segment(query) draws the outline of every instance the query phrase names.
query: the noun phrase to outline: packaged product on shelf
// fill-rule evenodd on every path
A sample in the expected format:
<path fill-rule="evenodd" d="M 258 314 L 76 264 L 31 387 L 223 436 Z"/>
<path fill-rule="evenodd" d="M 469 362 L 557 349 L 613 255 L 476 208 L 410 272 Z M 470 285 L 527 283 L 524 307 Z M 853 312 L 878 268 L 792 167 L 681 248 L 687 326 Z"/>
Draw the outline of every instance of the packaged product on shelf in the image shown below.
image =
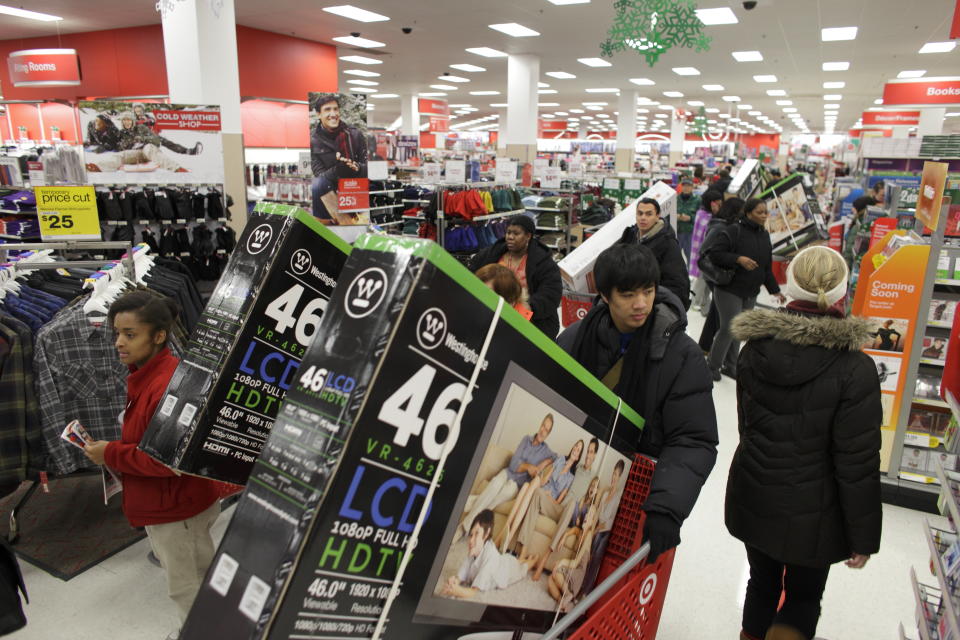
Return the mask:
<path fill-rule="evenodd" d="M 957 305 L 957 300 L 952 300 L 937 298 L 931 299 L 928 315 L 928 321 L 940 325 L 947 325 L 952 326 L 954 315 Z"/>
<path fill-rule="evenodd" d="M 918 374 L 916 382 L 915 396 L 919 398 L 936 400 L 940 400 L 939 390 L 940 388 L 940 377 L 928 374 Z"/>
<path fill-rule="evenodd" d="M 934 336 L 925 336 L 923 339 L 923 349 L 921 353 L 921 357 L 926 359 L 942 361 L 944 360 L 946 349 L 946 338 Z"/>
<path fill-rule="evenodd" d="M 956 471 L 958 455 L 943 452 L 935 451 L 928 452 L 928 464 L 927 471 L 930 476 L 936 476 L 939 467 L 946 471 Z"/>
<path fill-rule="evenodd" d="M 901 460 L 901 470 L 925 475 L 929 462 L 928 450 L 915 447 L 904 447 Z"/>
<path fill-rule="evenodd" d="M 955 261 L 953 266 L 952 279 L 960 280 L 960 258 L 957 258 Z"/>
<path fill-rule="evenodd" d="M 292 206 L 261 204 L 250 219 L 190 339 L 190 343 L 141 442 L 140 449 L 178 471 L 244 485 L 254 463 L 268 437 L 284 396 L 298 375 L 299 364 L 318 327 L 350 248 L 305 211 Z"/>
<path fill-rule="evenodd" d="M 951 258 L 946 250 L 941 250 L 937 263 L 936 276 L 938 278 L 947 279 L 951 277 Z"/>
<path fill-rule="evenodd" d="M 308 349 L 180 636 L 185 640 L 224 638 L 371 637 L 382 617 L 385 638 L 435 640 L 487 629 L 547 629 L 560 605 L 548 592 L 549 575 L 536 582 L 513 551 L 546 561 L 545 570 L 567 576 L 569 599 L 592 588 L 583 568 L 605 552 L 570 526 L 570 513 L 583 506 L 583 522 L 601 522 L 587 530 L 605 531 L 620 501 L 642 419 L 434 243 L 365 234 L 355 244 L 314 340 Z M 542 468 L 543 489 L 518 467 L 523 462 Z M 556 487 L 568 487 L 566 510 L 554 506 Z M 395 601 L 387 601 L 395 579 L 400 583 Z M 528 511 L 511 508 L 530 495 Z M 412 541 L 421 522 L 415 553 Z"/>

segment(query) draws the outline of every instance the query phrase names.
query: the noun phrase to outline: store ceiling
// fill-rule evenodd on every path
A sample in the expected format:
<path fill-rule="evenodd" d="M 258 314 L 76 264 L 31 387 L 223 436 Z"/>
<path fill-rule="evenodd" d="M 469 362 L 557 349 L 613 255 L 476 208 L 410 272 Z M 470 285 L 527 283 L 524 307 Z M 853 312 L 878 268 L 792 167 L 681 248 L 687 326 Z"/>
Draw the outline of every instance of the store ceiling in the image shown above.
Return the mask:
<path fill-rule="evenodd" d="M 671 50 L 651 69 L 639 55 L 621 52 L 612 59 L 612 67 L 590 68 L 576 59 L 599 56 L 599 45 L 614 17 L 613 0 L 593 0 L 587 4 L 559 6 L 543 0 L 235 0 L 238 24 L 334 44 L 332 38 L 356 33 L 387 44 L 382 48 L 355 50 L 340 44 L 340 55 L 360 54 L 384 60 L 382 65 L 365 66 L 340 61 L 340 88 L 348 86 L 347 80 L 367 80 L 380 83 L 372 88 L 379 93 L 443 92 L 451 104 L 467 104 L 478 111 L 460 115 L 453 124 L 496 114 L 491 104 L 506 103 L 506 58 L 486 58 L 464 51 L 469 47 L 491 47 L 507 53 L 540 55 L 542 81 L 558 93 L 541 95 L 541 101 L 559 105 L 541 107 L 540 115 L 567 112 L 573 117 L 594 116 L 589 129 L 601 129 L 601 113 L 616 121 L 617 94 L 586 92 L 592 88 L 634 89 L 650 100 L 697 111 L 686 103 L 694 100 L 772 132 L 748 111 L 759 111 L 788 131 L 796 130 L 783 108 L 795 108 L 812 132 L 824 130 L 824 104 L 838 104 L 837 132 L 845 131 L 881 96 L 883 84 L 903 70 L 925 70 L 927 76 L 957 75 L 960 64 L 960 46 L 949 53 L 918 54 L 923 43 L 947 41 L 955 0 L 924 0 L 912 3 L 895 0 L 759 0 L 757 8 L 748 12 L 737 0 L 698 0 L 699 8 L 731 7 L 739 23 L 705 27 L 712 40 L 711 51 Z M 155 0 L 31 0 L 28 9 L 63 16 L 61 23 L 39 22 L 0 15 L 0 39 L 83 31 L 158 23 Z M 321 8 L 348 1 L 358 7 L 389 16 L 390 21 L 362 23 L 325 12 Z M 400 116 L 399 98 L 372 99 L 371 123 L 384 127 Z M 542 34 L 536 37 L 516 38 L 488 28 L 488 24 L 516 22 Z M 855 40 L 821 42 L 821 27 L 859 27 Z M 762 62 L 736 62 L 730 52 L 760 50 Z M 486 68 L 485 72 L 469 73 L 449 68 L 449 64 L 468 63 Z M 822 71 L 822 62 L 849 61 L 848 71 Z M 670 69 L 689 66 L 700 70 L 699 76 L 678 76 Z M 445 71 L 471 80 L 466 83 L 445 82 L 439 78 Z M 753 108 L 740 110 L 721 96 L 737 96 Z M 381 73 L 378 78 L 343 74 L 349 68 Z M 563 71 L 577 75 L 575 79 L 557 79 L 544 75 L 549 71 Z M 653 86 L 635 86 L 628 81 L 641 76 L 655 81 Z M 960 132 L 960 116 L 947 118 L 947 129 Z M 775 75 L 776 83 L 756 83 L 754 75 Z M 601 110 L 587 110 L 582 102 L 608 102 Z M 845 82 L 843 89 L 824 89 L 824 82 Z M 658 113 L 657 107 L 644 107 L 650 124 Z M 705 91 L 703 84 L 723 84 L 724 91 Z M 500 95 L 474 96 L 470 91 L 500 91 Z M 787 96 L 768 96 L 768 89 L 783 89 Z M 458 87 L 452 91 L 431 88 L 432 83 Z M 684 97 L 666 98 L 663 91 L 680 91 Z M 129 56 L 153 55 L 157 52 L 130 51 Z M 776 100 L 791 100 L 793 105 L 777 105 Z M 824 100 L 824 95 L 842 95 L 836 100 Z M 412 27 L 412 34 L 403 34 L 401 27 Z"/>

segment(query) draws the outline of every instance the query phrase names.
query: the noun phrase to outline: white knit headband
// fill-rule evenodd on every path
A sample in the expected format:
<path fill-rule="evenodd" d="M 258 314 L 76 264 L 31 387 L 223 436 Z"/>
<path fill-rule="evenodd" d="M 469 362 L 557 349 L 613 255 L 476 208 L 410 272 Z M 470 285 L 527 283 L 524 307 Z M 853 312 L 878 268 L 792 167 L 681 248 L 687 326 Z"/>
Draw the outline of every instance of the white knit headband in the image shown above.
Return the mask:
<path fill-rule="evenodd" d="M 819 299 L 818 291 L 811 292 L 796 284 L 793 271 L 796 262 L 803 253 L 810 251 L 828 251 L 836 253 L 833 249 L 823 246 L 812 246 L 804 249 L 796 255 L 787 268 L 787 283 L 785 287 L 785 294 L 793 299 L 817 303 Z M 843 277 L 836 287 L 828 291 L 824 292 L 827 303 L 831 306 L 844 297 L 847 292 L 849 271 L 844 260 L 840 260 L 843 270 Z"/>

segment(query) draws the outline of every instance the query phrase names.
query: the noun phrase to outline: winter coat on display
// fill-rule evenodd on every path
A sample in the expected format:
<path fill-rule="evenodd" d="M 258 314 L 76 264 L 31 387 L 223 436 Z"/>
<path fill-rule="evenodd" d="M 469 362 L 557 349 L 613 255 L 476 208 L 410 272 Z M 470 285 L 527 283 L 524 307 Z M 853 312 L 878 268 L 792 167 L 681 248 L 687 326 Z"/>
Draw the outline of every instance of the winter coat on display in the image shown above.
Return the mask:
<path fill-rule="evenodd" d="M 701 349 L 685 332 L 686 316 L 678 298 L 661 286 L 657 291 L 654 311 L 634 336 L 623 354 L 623 367 L 619 382 L 612 389 L 643 417 L 646 423 L 637 441 L 636 451 L 658 459 L 649 495 L 643 510 L 667 514 L 680 525 L 690 513 L 702 487 L 715 463 L 718 439 L 716 418 L 712 396 L 712 380 Z M 567 328 L 558 339 L 559 345 L 598 378 L 604 377 L 621 357 L 621 335 L 613 324 L 607 305 L 601 302 L 594 306 L 585 318 Z"/>
<path fill-rule="evenodd" d="M 638 242 L 652 251 L 659 265 L 661 274 L 660 285 L 668 289 L 677 296 L 682 303 L 684 309 L 688 309 L 690 304 L 690 283 L 687 267 L 676 234 L 671 227 L 660 219 L 646 235 L 638 239 L 639 232 L 637 224 L 625 229 L 619 242 L 629 244 Z"/>
<path fill-rule="evenodd" d="M 342 123 L 336 131 L 329 131 L 318 123 L 311 134 L 311 168 L 314 176 L 324 178 L 336 189 L 340 178 L 354 178 L 367 176 L 367 145 L 364 136 L 360 130 Z M 359 171 L 355 172 L 343 162 L 337 159 L 338 152 L 342 158 L 351 159 L 359 165 Z"/>
<path fill-rule="evenodd" d="M 881 532 L 880 463 L 882 408 L 877 370 L 870 357 L 858 349 L 869 340 L 867 321 L 860 318 L 842 318 L 821 316 L 810 303 L 792 302 L 786 312 L 751 310 L 736 317 L 731 328 L 736 339 L 748 341 L 739 356 L 737 387 L 740 441 L 729 472 L 725 512 L 726 526 L 732 535 L 780 562 L 818 568 L 849 558 L 852 553 L 871 554 L 878 552 Z"/>
<path fill-rule="evenodd" d="M 121 149 L 120 144 L 121 135 L 119 129 L 108 116 L 101 115 L 88 123 L 84 144 L 90 150 L 97 153 L 117 151 Z M 103 129 L 98 129 L 96 125 L 98 120 L 103 123 Z"/>
<path fill-rule="evenodd" d="M 562 282 L 559 269 L 549 249 L 537 239 L 531 239 L 528 248 L 526 271 L 526 278 L 529 297 L 526 303 L 533 312 L 531 323 L 552 339 L 555 339 L 560 328 L 558 310 L 562 295 Z M 475 272 L 485 265 L 498 262 L 507 251 L 505 241 L 502 239 L 478 253 L 470 260 L 469 266 L 470 272 Z"/>
<path fill-rule="evenodd" d="M 736 270 L 730 284 L 718 287 L 743 299 L 756 297 L 762 284 L 772 294 L 780 293 L 780 288 L 772 272 L 772 247 L 769 234 L 764 228 L 749 219 L 743 218 L 736 223 L 729 225 L 716 234 L 710 232 L 703 253 L 709 253 L 714 262 L 721 267 Z M 758 268 L 748 271 L 738 264 L 736 259 L 741 256 L 751 258 L 758 264 Z"/>
<path fill-rule="evenodd" d="M 123 487 L 123 511 L 132 526 L 137 527 L 181 521 L 189 518 L 209 508 L 219 497 L 218 487 L 210 480 L 187 475 L 177 475 L 168 467 L 158 462 L 137 448 L 179 362 L 165 347 L 141 368 L 132 367 L 127 382 L 127 403 L 123 416 L 123 422 L 120 441 L 110 442 L 105 449 L 105 463 L 109 468 L 121 472 Z"/>

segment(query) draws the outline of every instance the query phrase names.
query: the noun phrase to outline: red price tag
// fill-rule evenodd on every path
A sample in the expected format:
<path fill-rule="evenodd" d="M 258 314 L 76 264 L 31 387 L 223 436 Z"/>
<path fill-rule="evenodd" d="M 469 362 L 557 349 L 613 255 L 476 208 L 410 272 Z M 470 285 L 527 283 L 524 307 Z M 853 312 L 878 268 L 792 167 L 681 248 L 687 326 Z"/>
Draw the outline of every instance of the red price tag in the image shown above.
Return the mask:
<path fill-rule="evenodd" d="M 349 179 L 340 179 L 338 186 L 338 207 L 340 211 L 360 211 L 369 209 L 369 180 L 365 178 L 351 178 Z"/>

